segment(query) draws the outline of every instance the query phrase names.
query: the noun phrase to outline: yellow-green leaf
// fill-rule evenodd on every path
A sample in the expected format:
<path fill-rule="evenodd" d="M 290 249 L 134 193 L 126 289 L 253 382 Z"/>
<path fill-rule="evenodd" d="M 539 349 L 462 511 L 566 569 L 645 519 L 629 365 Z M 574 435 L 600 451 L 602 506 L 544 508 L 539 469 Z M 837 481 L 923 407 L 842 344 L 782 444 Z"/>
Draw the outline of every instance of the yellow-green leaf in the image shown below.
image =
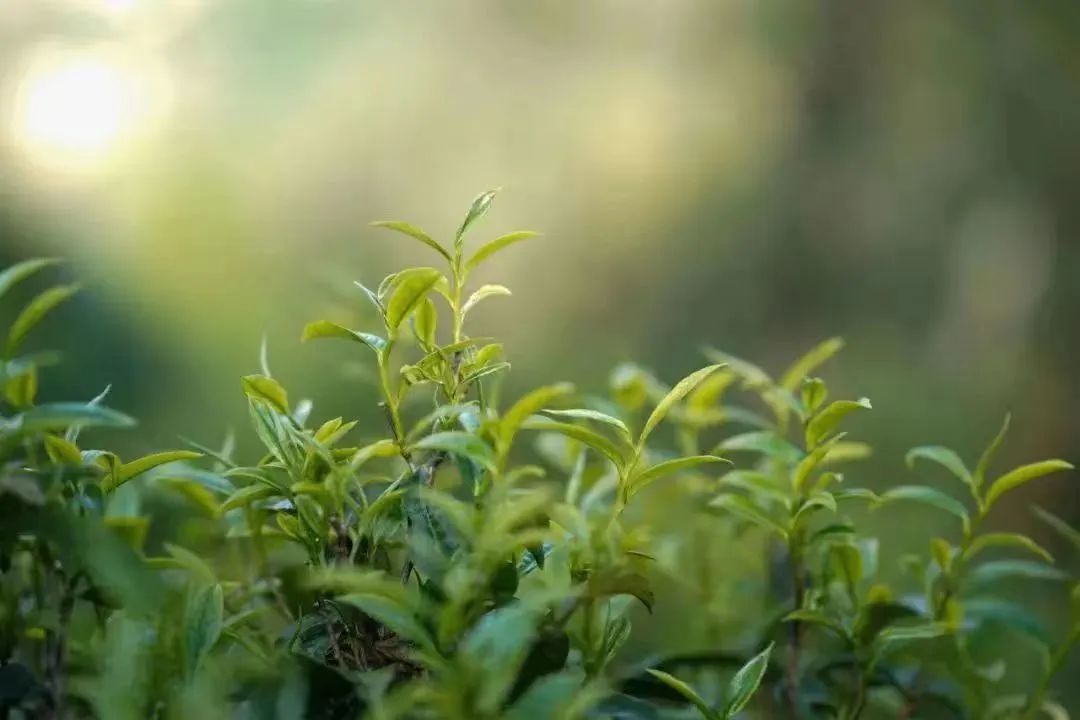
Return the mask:
<path fill-rule="evenodd" d="M 473 292 L 465 303 L 462 309 L 462 316 L 466 314 L 481 301 L 489 297 L 498 296 L 508 296 L 512 294 L 510 290 L 502 285 L 492 284 L 482 285 L 477 291 Z"/>
<path fill-rule="evenodd" d="M 393 290 L 387 302 L 386 311 L 386 324 L 391 332 L 396 331 L 403 321 L 416 309 L 427 294 L 443 277 L 439 271 L 433 268 L 422 267 L 408 269 L 398 273 L 393 283 Z"/>
<path fill-rule="evenodd" d="M 845 343 L 842 338 L 836 337 L 824 341 L 809 351 L 790 366 L 781 377 L 780 386 L 792 393 L 801 387 L 803 380 L 843 348 Z"/>
<path fill-rule="evenodd" d="M 11 266 L 0 272 L 0 297 L 14 286 L 32 275 L 45 268 L 61 262 L 59 258 L 37 258 L 24 261 Z"/>
<path fill-rule="evenodd" d="M 730 465 L 730 461 L 724 458 L 710 455 L 701 455 L 678 458 L 658 463 L 634 475 L 629 481 L 628 498 L 639 492 L 653 482 L 667 475 L 678 473 L 704 464 L 715 463 L 726 463 Z"/>
<path fill-rule="evenodd" d="M 263 375 L 250 375 L 242 377 L 242 383 L 245 394 L 250 398 L 264 402 L 283 414 L 289 414 L 289 406 L 286 390 L 275 380 Z"/>
<path fill-rule="evenodd" d="M 836 427 L 847 415 L 856 410 L 863 409 L 871 409 L 871 404 L 868 398 L 862 398 L 856 401 L 842 400 L 831 403 L 812 418 L 807 425 L 805 433 L 806 444 L 808 448 L 815 448 L 827 437 L 831 434 Z"/>
<path fill-rule="evenodd" d="M 1054 561 L 1051 554 L 1032 539 L 1026 536 L 1015 533 L 990 533 L 977 536 L 965 554 L 965 559 L 971 559 L 984 550 L 996 547 L 1008 547 L 1022 549 L 1038 556 L 1050 564 Z"/>
<path fill-rule="evenodd" d="M 1011 414 L 1006 414 L 1001 427 L 995 437 L 982 454 L 976 466 L 973 476 L 974 489 L 979 490 L 984 484 L 989 467 L 1003 443 L 1011 424 Z"/>
<path fill-rule="evenodd" d="M 151 469 L 170 463 L 185 460 L 191 460 L 203 457 L 202 453 L 186 450 L 176 450 L 152 454 L 114 467 L 109 475 L 102 482 L 102 488 L 103 492 L 109 492 Z"/>
<path fill-rule="evenodd" d="M 22 311 L 16 318 L 9 331 L 5 347 L 5 356 L 12 357 L 22 342 L 30 331 L 51 311 L 77 293 L 82 286 L 76 284 L 52 287 L 37 295 Z"/>
<path fill-rule="evenodd" d="M 304 329 L 300 340 L 304 343 L 314 339 L 335 338 L 351 340 L 366 345 L 377 353 L 385 347 L 386 342 L 383 338 L 373 334 L 354 331 L 327 320 L 320 320 L 309 323 Z"/>
<path fill-rule="evenodd" d="M 995 480 L 989 489 L 986 498 L 986 507 L 990 507 L 1005 493 L 1037 478 L 1056 472 L 1073 469 L 1072 465 L 1064 460 L 1053 459 L 1029 464 L 1016 468 Z"/>
<path fill-rule="evenodd" d="M 419 228 L 403 221 L 378 221 L 371 223 L 373 226 L 393 230 L 411 237 L 433 249 L 441 255 L 448 261 L 452 261 L 451 256 L 447 250 L 425 232 Z"/>
<path fill-rule="evenodd" d="M 499 237 L 486 243 L 479 248 L 466 263 L 466 271 L 472 271 L 487 259 L 493 255 L 509 246 L 525 240 L 538 236 L 539 233 L 531 231 L 517 231 Z"/>
<path fill-rule="evenodd" d="M 500 450 L 503 454 L 508 450 L 514 436 L 517 431 L 528 417 L 539 411 L 554 400 L 564 397 L 572 393 L 574 389 L 573 385 L 566 383 L 559 383 L 538 388 L 526 394 L 510 407 L 500 420 L 498 433 Z"/>
<path fill-rule="evenodd" d="M 470 227 L 473 224 L 486 213 L 494 197 L 499 190 L 498 188 L 486 191 L 478 195 L 473 201 L 467 214 L 455 236 L 455 247 L 460 247 L 463 236 Z"/>
<path fill-rule="evenodd" d="M 724 365 L 722 364 L 714 364 L 698 370 L 684 378 L 661 399 L 647 420 L 642 430 L 637 443 L 639 451 L 644 445 L 649 435 L 677 403 L 710 375 Z"/>

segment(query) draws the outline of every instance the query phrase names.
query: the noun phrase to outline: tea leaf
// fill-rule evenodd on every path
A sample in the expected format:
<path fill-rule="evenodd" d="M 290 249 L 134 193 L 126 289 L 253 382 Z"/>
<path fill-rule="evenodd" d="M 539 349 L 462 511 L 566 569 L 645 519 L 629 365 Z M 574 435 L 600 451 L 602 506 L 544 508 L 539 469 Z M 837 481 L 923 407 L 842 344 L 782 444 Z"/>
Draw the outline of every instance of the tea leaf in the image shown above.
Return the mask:
<path fill-rule="evenodd" d="M 768 665 L 769 658 L 774 645 L 770 643 L 763 651 L 754 657 L 736 673 L 728 685 L 727 694 L 728 700 L 724 713 L 724 718 L 734 718 L 749 702 L 761 683 Z"/>
<path fill-rule="evenodd" d="M 417 620 L 414 612 L 404 604 L 388 596 L 367 592 L 355 592 L 337 597 L 337 601 L 357 607 L 367 615 L 382 624 L 396 635 L 429 651 L 434 649 L 434 644 L 430 634 Z"/>
<path fill-rule="evenodd" d="M 678 693 L 695 707 L 706 720 L 714 720 L 719 716 L 710 708 L 708 704 L 690 685 L 665 672 L 654 669 L 647 669 L 648 673 L 667 686 Z"/>
<path fill-rule="evenodd" d="M 374 227 L 378 227 L 396 231 L 411 237 L 430 247 L 444 257 L 447 261 L 452 262 L 452 257 L 448 251 L 421 229 L 403 221 L 377 221 L 370 224 Z"/>
<path fill-rule="evenodd" d="M 509 447 L 515 434 L 528 417 L 539 411 L 554 400 L 573 393 L 573 385 L 565 382 L 538 388 L 521 397 L 514 405 L 509 408 L 500 421 L 498 430 L 499 444 L 504 453 Z"/>
<path fill-rule="evenodd" d="M 1040 477 L 1056 472 L 1074 469 L 1071 464 L 1062 460 L 1054 459 L 1033 463 L 1016 468 L 995 480 L 990 487 L 985 500 L 986 508 L 990 507 L 1005 493 L 1020 486 Z"/>
<path fill-rule="evenodd" d="M 465 266 L 468 272 L 472 271 L 487 259 L 496 253 L 505 248 L 516 243 L 530 238 L 537 237 L 539 233 L 528 231 L 517 231 L 499 237 L 483 245 L 470 257 Z"/>
<path fill-rule="evenodd" d="M 881 656 L 897 650 L 911 643 L 920 641 L 933 639 L 946 635 L 949 631 L 947 626 L 941 623 L 932 623 L 928 624 L 893 627 L 886 628 L 879 633 L 875 641 L 876 652 Z"/>
<path fill-rule="evenodd" d="M 1036 506 L 1032 508 L 1033 513 L 1054 530 L 1058 535 L 1071 544 L 1074 551 L 1080 553 L 1080 531 L 1074 528 L 1062 519 L 1040 507 Z"/>
<path fill-rule="evenodd" d="M 1011 422 L 1011 414 L 1007 413 L 1000 429 L 995 437 L 981 455 L 974 472 L 973 479 L 975 489 L 979 490 L 984 484 L 989 467 L 1004 441 L 1009 429 Z"/>
<path fill-rule="evenodd" d="M 227 497 L 220 506 L 220 512 L 224 513 L 239 507 L 245 507 L 258 500 L 273 496 L 278 493 L 275 489 L 269 486 L 255 484 L 257 485 L 250 485 L 240 488 Z"/>
<path fill-rule="evenodd" d="M 502 285 L 488 284 L 480 287 L 479 289 L 472 293 L 462 308 L 462 316 L 466 315 L 471 309 L 481 301 L 489 297 L 500 296 L 509 296 L 512 294 L 510 290 Z"/>
<path fill-rule="evenodd" d="M 807 425 L 805 436 L 806 443 L 808 448 L 815 448 L 829 435 L 844 418 L 853 411 L 861 409 L 871 409 L 871 404 L 868 398 L 862 398 L 857 401 L 842 400 L 833 402 L 813 417 Z"/>
<path fill-rule="evenodd" d="M 460 246 L 463 237 L 466 231 L 479 219 L 486 213 L 499 188 L 486 191 L 480 194 L 474 199 L 466 216 L 456 234 L 455 239 L 455 246 Z"/>
<path fill-rule="evenodd" d="M 412 446 L 413 449 L 436 450 L 455 454 L 476 461 L 489 470 L 494 469 L 494 455 L 490 447 L 480 438 L 470 433 L 458 431 L 447 431 L 432 434 L 423 438 Z"/>
<path fill-rule="evenodd" d="M 0 272 L 0 298 L 14 286 L 43 269 L 61 262 L 60 258 L 38 258 L 24 261 L 11 266 Z"/>
<path fill-rule="evenodd" d="M 646 440 L 651 433 L 667 415 L 676 404 L 715 371 L 721 368 L 724 364 L 714 364 L 701 369 L 684 378 L 662 398 L 648 418 L 639 436 L 637 443 L 639 451 L 643 448 Z"/>
<path fill-rule="evenodd" d="M 391 332 L 396 331 L 404 320 L 416 309 L 427 294 L 443 277 L 439 271 L 433 268 L 422 267 L 405 270 L 398 274 L 394 282 L 393 291 L 386 304 L 386 324 Z"/>
<path fill-rule="evenodd" d="M 1066 581 L 1070 578 L 1068 574 L 1052 566 L 1025 560 L 1001 560 L 984 563 L 970 570 L 965 579 L 966 583 L 974 588 L 994 587 L 998 583 L 1008 578 L 1021 578 L 1033 580 Z"/>
<path fill-rule="evenodd" d="M 1032 553 L 1049 563 L 1053 562 L 1053 556 L 1029 537 L 1015 533 L 991 533 L 980 535 L 973 541 L 965 555 L 969 560 L 984 550 L 996 547 L 1010 547 L 1022 549 Z"/>
<path fill-rule="evenodd" d="M 575 419 L 581 419 L 595 421 L 609 425 L 618 429 L 621 434 L 626 438 L 630 438 L 630 430 L 624 422 L 613 416 L 595 410 L 583 408 L 576 408 L 574 409 L 564 409 L 560 410 L 548 409 L 541 410 L 544 414 Z"/>
<path fill-rule="evenodd" d="M 960 502 L 940 491 L 926 486 L 898 486 L 887 491 L 879 496 L 875 504 L 879 506 L 896 501 L 912 501 L 939 509 L 949 513 L 961 520 L 966 531 L 970 525 L 970 518 L 966 509 Z"/>
<path fill-rule="evenodd" d="M 648 468 L 633 476 L 629 481 L 628 498 L 642 490 L 656 480 L 668 475 L 680 472 L 708 463 L 722 463 L 733 464 L 725 458 L 709 455 L 678 458 L 659 463 Z"/>
<path fill-rule="evenodd" d="M 426 349 L 432 348 L 436 343 L 437 321 L 437 312 L 435 306 L 429 296 L 421 302 L 417 309 L 413 319 L 414 332 L 421 346 Z"/>
<path fill-rule="evenodd" d="M 710 501 L 709 506 L 729 511 L 756 525 L 769 529 L 786 539 L 788 535 L 787 530 L 777 521 L 768 515 L 744 496 L 731 494 L 724 494 Z"/>
<path fill-rule="evenodd" d="M 950 472 L 970 488 L 975 489 L 973 477 L 961 458 L 951 449 L 940 446 L 923 446 L 914 448 L 907 453 L 905 460 L 909 468 L 913 468 L 917 459 L 924 459 L 939 464 Z"/>
<path fill-rule="evenodd" d="M 82 287 L 77 284 L 50 288 L 35 297 L 22 311 L 16 318 L 9 330 L 5 347 L 5 355 L 8 359 L 13 356 L 27 335 L 47 314 L 77 293 Z"/>
<path fill-rule="evenodd" d="M 354 331 L 332 322 L 325 320 L 313 321 L 305 326 L 302 334 L 301 341 L 306 342 L 316 339 L 331 338 L 337 338 L 355 341 L 360 343 L 379 353 L 385 348 L 386 342 L 383 338 L 373 334 Z"/>
<path fill-rule="evenodd" d="M 623 452 L 612 441 L 596 432 L 584 427 L 567 423 L 561 423 L 536 416 L 524 422 L 523 429 L 530 430 L 553 432 L 572 438 L 598 451 L 611 461 L 618 468 L 625 467 L 626 461 Z"/>
<path fill-rule="evenodd" d="M 117 411 L 98 405 L 75 403 L 53 403 L 34 407 L 15 416 L 10 424 L 16 432 L 26 434 L 49 431 L 61 431 L 73 426 L 127 428 L 136 424 L 134 419 Z"/>
<path fill-rule="evenodd" d="M 276 380 L 262 375 L 249 375 L 242 378 L 243 390 L 248 397 L 265 403 L 282 414 L 289 415 L 289 405 L 286 391 Z"/>
<path fill-rule="evenodd" d="M 844 347 L 844 340 L 838 336 L 824 341 L 812 349 L 789 367 L 780 378 L 780 386 L 792 393 L 801 387 L 804 379 L 810 375 L 819 367 L 826 362 Z"/>
<path fill-rule="evenodd" d="M 185 460 L 191 460 L 203 457 L 201 453 L 185 450 L 177 450 L 152 454 L 123 464 L 114 468 L 108 477 L 102 481 L 102 491 L 110 492 L 138 476 L 154 468 L 170 463 Z"/>
<path fill-rule="evenodd" d="M 220 637 L 222 629 L 224 611 L 223 592 L 220 583 L 200 588 L 193 593 L 186 610 L 185 621 L 185 646 L 186 668 L 189 677 L 193 675 L 198 667 Z"/>

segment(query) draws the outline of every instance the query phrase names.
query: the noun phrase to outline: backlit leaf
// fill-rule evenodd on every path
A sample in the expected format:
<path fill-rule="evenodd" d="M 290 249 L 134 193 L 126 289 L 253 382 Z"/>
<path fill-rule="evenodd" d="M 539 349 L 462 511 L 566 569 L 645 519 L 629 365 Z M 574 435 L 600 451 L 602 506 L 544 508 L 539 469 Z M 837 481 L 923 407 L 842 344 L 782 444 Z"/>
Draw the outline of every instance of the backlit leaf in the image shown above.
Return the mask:
<path fill-rule="evenodd" d="M 484 244 L 470 257 L 465 266 L 467 271 L 472 271 L 491 256 L 509 246 L 530 238 L 537 237 L 539 233 L 528 231 L 517 231 L 499 237 Z"/>
<path fill-rule="evenodd" d="M 467 214 L 457 232 L 455 238 L 455 244 L 460 245 L 462 239 L 467 230 L 479 219 L 486 213 L 491 203 L 499 189 L 495 189 L 486 191 L 478 195 L 473 201 Z"/>
<path fill-rule="evenodd" d="M 411 237 L 430 247 L 441 255 L 448 261 L 452 261 L 451 254 L 425 232 L 419 228 L 403 221 L 377 221 L 370 224 L 373 226 L 393 230 Z"/>
<path fill-rule="evenodd" d="M 667 415 L 676 404 L 715 371 L 721 368 L 723 364 L 714 364 L 698 370 L 684 378 L 662 398 L 648 418 L 642 430 L 637 443 L 639 449 L 643 448 L 646 440 L 651 433 Z"/>
<path fill-rule="evenodd" d="M 59 258 L 37 258 L 24 261 L 11 266 L 0 272 L 0 298 L 14 286 L 43 269 L 61 262 Z"/>
<path fill-rule="evenodd" d="M 242 384 L 245 394 L 250 398 L 264 402 L 279 412 L 286 415 L 290 412 L 286 390 L 275 380 L 262 375 L 249 375 L 242 378 Z"/>
<path fill-rule="evenodd" d="M 398 274 L 393 284 L 393 289 L 386 304 L 386 323 L 391 332 L 396 331 L 404 320 L 418 307 L 427 294 L 443 277 L 439 271 L 433 268 L 422 267 L 407 269 Z"/>
<path fill-rule="evenodd" d="M 498 296 L 509 296 L 512 294 L 510 290 L 502 285 L 488 284 L 480 287 L 479 289 L 472 293 L 462 308 L 462 314 L 465 315 L 480 302 L 486 298 Z"/>
<path fill-rule="evenodd" d="M 125 463 L 114 468 L 110 475 L 103 479 L 102 484 L 103 491 L 110 492 L 129 481 L 142 474 L 159 466 L 178 461 L 198 459 L 204 456 L 200 453 L 186 450 L 176 450 L 156 453 Z"/>
<path fill-rule="evenodd" d="M 766 671 L 773 646 L 771 643 L 760 653 L 754 657 L 736 673 L 728 685 L 727 694 L 727 703 L 724 713 L 724 718 L 734 718 L 749 702 L 761 683 Z"/>
<path fill-rule="evenodd" d="M 381 352 L 387 343 L 383 338 L 373 334 L 354 331 L 332 322 L 325 320 L 319 320 L 308 324 L 303 330 L 301 341 L 306 342 L 316 339 L 329 338 L 339 338 L 358 342 L 372 349 L 377 353 Z"/>
<path fill-rule="evenodd" d="M 990 507 L 1005 493 L 1040 477 L 1053 473 L 1073 469 L 1071 464 L 1062 460 L 1054 459 L 1029 464 L 1016 468 L 995 480 L 989 489 L 985 500 L 986 506 Z"/>
<path fill-rule="evenodd" d="M 9 330 L 5 347 L 5 356 L 9 358 L 13 356 L 29 332 L 51 311 L 70 298 L 80 290 L 81 286 L 76 284 L 50 288 L 35 297 L 22 311 L 16 318 Z"/>

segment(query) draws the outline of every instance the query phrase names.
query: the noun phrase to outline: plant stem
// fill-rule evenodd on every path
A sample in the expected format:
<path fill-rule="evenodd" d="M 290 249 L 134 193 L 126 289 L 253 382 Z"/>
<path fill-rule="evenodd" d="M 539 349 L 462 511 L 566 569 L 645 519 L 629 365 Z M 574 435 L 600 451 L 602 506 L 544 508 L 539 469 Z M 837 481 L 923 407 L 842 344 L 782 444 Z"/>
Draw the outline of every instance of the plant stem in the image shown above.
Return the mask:
<path fill-rule="evenodd" d="M 1051 681 L 1064 664 L 1073 646 L 1080 642 L 1080 624 L 1076 624 L 1069 636 L 1058 648 L 1052 657 L 1049 665 L 1027 704 L 1021 720 L 1035 720 L 1042 706 Z"/>
<path fill-rule="evenodd" d="M 794 719 L 798 717 L 798 682 L 800 647 L 801 642 L 800 623 L 792 621 L 788 628 L 787 697 L 790 717 Z M 793 535 L 788 541 L 788 551 L 794 590 L 793 611 L 801 608 L 804 602 L 805 586 L 801 565 L 801 553 L 797 536 Z"/>

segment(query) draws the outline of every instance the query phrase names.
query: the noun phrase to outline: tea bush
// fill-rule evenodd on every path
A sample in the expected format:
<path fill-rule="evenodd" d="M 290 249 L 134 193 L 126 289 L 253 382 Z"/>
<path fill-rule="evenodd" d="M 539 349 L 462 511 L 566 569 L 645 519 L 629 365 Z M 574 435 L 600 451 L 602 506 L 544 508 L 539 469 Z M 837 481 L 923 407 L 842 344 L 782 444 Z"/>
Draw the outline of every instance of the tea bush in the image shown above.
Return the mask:
<path fill-rule="evenodd" d="M 777 376 L 717 350 L 706 351 L 709 364 L 670 386 L 633 364 L 614 369 L 607 398 L 581 394 L 569 383 L 546 385 L 506 403 L 498 398 L 499 379 L 511 368 L 499 343 L 470 334 L 472 312 L 510 289 L 472 281 L 488 258 L 535 234 L 517 231 L 471 248 L 467 242 L 495 196 L 491 191 L 477 197 L 455 235 L 445 245 L 405 221 L 375 224 L 427 245 L 439 267 L 408 268 L 358 290 L 375 321 L 363 331 L 320 319 L 303 328 L 302 339 L 349 342 L 376 370 L 383 424 L 316 418 L 309 402 L 294 402 L 262 357 L 262 372 L 241 379 L 262 457 L 192 444 L 135 459 L 92 447 L 98 429 L 132 427 L 134 420 L 106 405 L 106 393 L 88 402 L 35 404 L 40 369 L 56 356 L 23 351 L 33 327 L 79 289 L 69 284 L 46 290 L 30 302 L 9 327 L 0 370 L 5 409 L 0 426 L 0 709 L 10 718 L 376 718 L 707 718 L 1064 718 L 1049 685 L 1080 636 L 1080 583 L 1055 567 L 1048 551 L 1026 536 L 986 529 L 987 520 L 1014 488 L 1070 465 L 1050 459 L 998 473 L 993 466 L 1010 421 L 973 464 L 941 446 L 914 448 L 906 461 L 920 472 L 934 465 L 955 478 L 958 497 L 914 482 L 877 493 L 857 486 L 839 472 L 871 451 L 845 432 L 872 404 L 866 399 L 832 399 L 818 371 L 843 345 L 835 339 L 821 343 Z M 696 506 L 711 543 L 736 543 L 761 563 L 709 569 L 715 582 L 749 595 L 754 609 L 715 649 L 692 655 L 620 655 L 636 621 L 667 600 L 653 585 L 666 570 L 655 532 L 635 509 L 658 482 Z M 902 501 L 953 517 L 954 532 L 930 541 L 924 555 L 899 557 L 873 537 L 875 515 Z M 1002 694 L 997 685 L 1007 670 L 983 640 L 1005 633 L 1028 639 L 1043 661 L 1037 683 L 1022 694 Z M 1050 633 L 1035 614 L 1007 598 L 1010 583 L 1051 583 L 1073 597 L 1070 624 Z M 173 541 L 146 541 L 152 525 L 175 529 L 177 522 L 141 510 L 142 499 L 160 495 L 186 502 L 191 514 Z M 0 274 L 0 295 L 56 264 L 50 259 L 26 261 Z M 1080 553 L 1080 532 L 1044 510 L 1036 513 Z"/>

